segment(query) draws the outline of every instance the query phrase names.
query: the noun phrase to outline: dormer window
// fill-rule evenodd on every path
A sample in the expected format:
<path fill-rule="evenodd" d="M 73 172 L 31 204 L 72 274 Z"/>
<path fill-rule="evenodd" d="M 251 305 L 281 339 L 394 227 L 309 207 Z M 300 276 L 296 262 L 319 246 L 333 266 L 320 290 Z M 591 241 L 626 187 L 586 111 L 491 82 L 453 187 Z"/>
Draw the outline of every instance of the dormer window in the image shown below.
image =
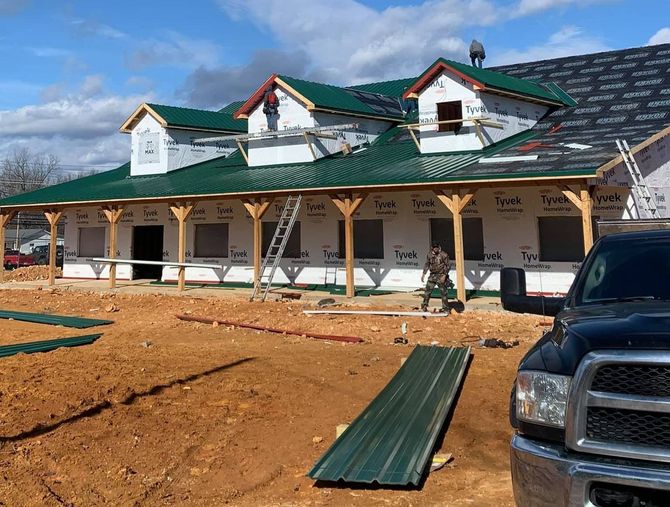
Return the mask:
<path fill-rule="evenodd" d="M 459 120 L 463 118 L 462 111 L 462 101 L 452 101 L 448 102 L 437 103 L 438 122 L 450 122 L 448 123 L 438 123 L 438 132 L 452 132 L 458 134 L 462 126 L 462 122 L 454 122 L 454 120 Z"/>

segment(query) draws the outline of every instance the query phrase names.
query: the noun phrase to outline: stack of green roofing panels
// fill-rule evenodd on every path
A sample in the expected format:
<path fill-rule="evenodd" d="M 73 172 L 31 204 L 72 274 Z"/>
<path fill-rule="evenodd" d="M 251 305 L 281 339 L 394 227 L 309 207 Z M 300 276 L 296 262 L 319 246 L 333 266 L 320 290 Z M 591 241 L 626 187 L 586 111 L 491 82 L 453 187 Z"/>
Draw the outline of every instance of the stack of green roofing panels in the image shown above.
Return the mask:
<path fill-rule="evenodd" d="M 358 483 L 377 483 L 385 485 L 419 485 L 438 437 L 441 432 L 464 375 L 470 354 L 470 348 L 450 348 L 417 346 L 397 374 L 316 463 L 308 475 L 316 480 Z"/>
<path fill-rule="evenodd" d="M 79 317 L 64 316 L 24 312 L 0 310 L 0 319 L 11 319 L 15 320 L 41 324 L 58 325 L 68 327 L 81 329 L 105 325 L 113 323 L 113 321 L 107 320 L 83 318 Z"/>
<path fill-rule="evenodd" d="M 101 336 L 100 334 L 91 335 L 40 341 L 0 346 L 0 357 L 8 357 L 20 353 L 24 353 L 28 354 L 33 353 L 50 351 L 62 347 L 72 347 L 91 344 Z"/>

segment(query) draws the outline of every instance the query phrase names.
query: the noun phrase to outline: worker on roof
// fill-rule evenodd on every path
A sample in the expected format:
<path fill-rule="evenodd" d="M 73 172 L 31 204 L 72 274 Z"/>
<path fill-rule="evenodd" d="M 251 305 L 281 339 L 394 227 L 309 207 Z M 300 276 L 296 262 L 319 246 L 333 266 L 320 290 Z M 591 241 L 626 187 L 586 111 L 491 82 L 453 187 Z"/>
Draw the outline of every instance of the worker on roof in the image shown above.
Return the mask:
<path fill-rule="evenodd" d="M 472 66 L 482 68 L 482 62 L 486 56 L 483 44 L 475 39 L 473 39 L 470 46 L 469 51 Z"/>
<path fill-rule="evenodd" d="M 276 131 L 279 114 L 278 108 L 279 106 L 279 100 L 273 89 L 272 85 L 267 87 L 264 95 L 263 108 L 263 113 L 266 115 L 268 130 Z"/>
<path fill-rule="evenodd" d="M 450 265 L 450 260 L 448 254 L 442 250 L 439 242 L 433 242 L 424 266 L 421 281 L 423 284 L 426 273 L 430 272 L 424 292 L 423 300 L 421 310 L 427 312 L 430 298 L 435 286 L 440 287 L 442 302 L 442 312 L 449 312 L 448 297 L 447 292 L 448 286 L 453 286 L 448 276 Z"/>

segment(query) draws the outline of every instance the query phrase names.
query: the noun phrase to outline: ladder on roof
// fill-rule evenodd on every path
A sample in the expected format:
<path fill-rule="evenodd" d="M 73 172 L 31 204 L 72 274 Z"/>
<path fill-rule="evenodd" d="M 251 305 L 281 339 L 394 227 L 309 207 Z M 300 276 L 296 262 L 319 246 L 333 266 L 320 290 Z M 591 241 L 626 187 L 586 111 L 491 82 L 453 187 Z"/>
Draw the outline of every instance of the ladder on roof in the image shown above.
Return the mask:
<path fill-rule="evenodd" d="M 632 188 L 638 214 L 638 218 L 659 218 L 656 202 L 645 181 L 626 140 L 620 139 L 616 139 L 616 143 L 626 167 L 632 179 L 633 184 Z"/>
<path fill-rule="evenodd" d="M 265 301 L 271 286 L 276 270 L 279 265 L 286 246 L 300 209 L 302 195 L 295 196 L 289 195 L 284 206 L 283 210 L 261 267 L 259 277 L 255 280 L 253 292 L 250 300 L 253 301 L 256 297 L 260 295 L 261 301 Z"/>

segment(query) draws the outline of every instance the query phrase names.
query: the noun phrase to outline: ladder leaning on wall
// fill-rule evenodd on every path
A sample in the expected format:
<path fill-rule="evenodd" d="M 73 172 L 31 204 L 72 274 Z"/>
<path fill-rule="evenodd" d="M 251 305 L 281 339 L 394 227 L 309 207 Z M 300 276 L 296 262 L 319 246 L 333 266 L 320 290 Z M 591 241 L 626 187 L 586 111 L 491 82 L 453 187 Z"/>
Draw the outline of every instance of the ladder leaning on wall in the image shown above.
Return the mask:
<path fill-rule="evenodd" d="M 645 181 L 626 140 L 620 139 L 616 139 L 616 143 L 628 172 L 630 175 L 633 183 L 632 188 L 638 214 L 638 218 L 659 218 L 656 202 Z"/>
<path fill-rule="evenodd" d="M 283 210 L 261 267 L 258 279 L 254 283 L 254 288 L 251 298 L 251 302 L 260 295 L 261 301 L 265 301 L 277 268 L 279 265 L 300 209 L 302 195 L 295 196 L 289 195 L 284 206 Z"/>

